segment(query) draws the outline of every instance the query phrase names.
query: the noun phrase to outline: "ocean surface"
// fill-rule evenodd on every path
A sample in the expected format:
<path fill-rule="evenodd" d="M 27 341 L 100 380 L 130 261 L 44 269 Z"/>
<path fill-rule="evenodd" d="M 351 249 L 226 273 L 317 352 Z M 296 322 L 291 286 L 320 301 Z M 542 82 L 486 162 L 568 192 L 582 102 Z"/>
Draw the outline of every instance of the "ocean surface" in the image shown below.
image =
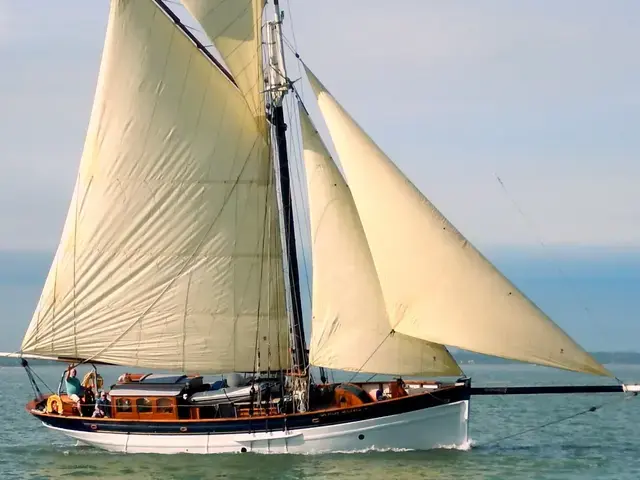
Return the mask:
<path fill-rule="evenodd" d="M 640 397 L 627 397 L 622 394 L 559 395 L 475 397 L 471 402 L 471 444 L 459 448 L 420 452 L 414 451 L 360 452 L 326 455 L 270 455 L 248 454 L 211 455 L 183 455 L 113 454 L 77 444 L 62 435 L 47 429 L 25 412 L 24 405 L 33 395 L 22 367 L 0 367 L 0 479 L 168 479 L 398 479 L 599 479 L 640 480 Z M 510 385 L 603 383 L 608 380 L 526 365 L 464 365 L 465 373 L 473 378 L 474 385 Z M 609 365 L 610 369 L 625 382 L 640 381 L 640 366 Z M 43 366 L 34 369 L 52 389 L 56 387 L 62 368 Z M 602 409 L 503 440 L 498 439 L 602 405 Z M 105 368 L 101 370 L 107 384 L 114 381 L 121 369 Z"/>

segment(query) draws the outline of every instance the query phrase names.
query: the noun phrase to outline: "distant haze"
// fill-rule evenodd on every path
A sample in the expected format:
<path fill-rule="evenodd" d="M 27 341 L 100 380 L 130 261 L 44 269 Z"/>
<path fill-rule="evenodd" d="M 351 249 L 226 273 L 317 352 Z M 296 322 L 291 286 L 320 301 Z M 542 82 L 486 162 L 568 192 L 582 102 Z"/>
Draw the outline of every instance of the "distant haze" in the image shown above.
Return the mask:
<path fill-rule="evenodd" d="M 486 252 L 492 261 L 579 343 L 589 350 L 626 351 L 640 351 L 638 340 L 640 336 L 640 250 L 564 249 L 507 248 L 501 247 Z M 0 328 L 3 333 L 0 337 L 0 350 L 17 351 L 24 332 L 31 318 L 53 255 L 49 253 L 17 252 L 0 252 Z M 306 331 L 309 335 L 309 287 L 303 274 L 302 292 L 305 309 Z"/>

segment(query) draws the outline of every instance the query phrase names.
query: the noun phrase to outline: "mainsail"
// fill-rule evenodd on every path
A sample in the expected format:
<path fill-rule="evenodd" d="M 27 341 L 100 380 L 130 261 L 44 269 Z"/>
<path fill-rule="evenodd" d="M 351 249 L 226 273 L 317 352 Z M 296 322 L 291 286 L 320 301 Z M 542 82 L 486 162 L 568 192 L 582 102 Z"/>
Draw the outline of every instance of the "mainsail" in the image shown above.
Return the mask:
<path fill-rule="evenodd" d="M 208 37 L 214 44 L 228 66 L 249 105 L 251 112 L 258 118 L 264 118 L 264 106 L 262 90 L 264 91 L 262 61 L 262 16 L 265 0 L 182 0 L 183 4 L 195 19 L 200 23 Z"/>
<path fill-rule="evenodd" d="M 196 47 L 151 0 L 113 0 L 95 100 L 75 189 L 60 243 L 34 316 L 22 343 L 23 353 L 87 359 L 124 365 L 204 372 L 248 371 L 285 368 L 289 365 L 288 336 L 278 214 L 268 144 L 242 94 Z"/>
<path fill-rule="evenodd" d="M 349 189 L 302 106 L 300 113 L 308 192 L 311 227 L 311 244 L 313 265 L 312 332 L 310 347 L 310 361 L 313 365 L 344 370 L 388 374 L 415 375 L 462 375 L 461 371 L 445 347 L 397 333 L 392 333 L 379 282 L 368 245 Z"/>
<path fill-rule="evenodd" d="M 311 72 L 306 70 L 338 154 L 360 218 L 378 275 L 392 328 L 409 336 L 485 354 L 598 375 L 612 375 L 587 353 L 479 253 L 420 192 L 357 124 Z"/>

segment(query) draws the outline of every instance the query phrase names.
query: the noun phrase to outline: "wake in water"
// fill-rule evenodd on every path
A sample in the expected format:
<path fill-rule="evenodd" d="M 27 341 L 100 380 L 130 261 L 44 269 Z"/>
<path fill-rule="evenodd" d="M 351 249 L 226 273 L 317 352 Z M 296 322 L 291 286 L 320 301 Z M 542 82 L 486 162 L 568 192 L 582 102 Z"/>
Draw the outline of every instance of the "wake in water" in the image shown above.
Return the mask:
<path fill-rule="evenodd" d="M 400 448 L 379 448 L 372 446 L 364 449 L 344 450 L 313 452 L 302 453 L 299 455 L 315 455 L 338 454 L 361 454 L 374 452 L 379 453 L 386 453 L 391 452 L 395 453 L 410 452 L 414 452 L 419 451 L 414 449 Z M 448 450 L 470 451 L 475 443 L 472 439 L 469 439 L 461 444 L 442 445 L 427 451 Z"/>
<path fill-rule="evenodd" d="M 440 449 L 455 450 L 466 451 L 470 451 L 475 444 L 474 440 L 469 438 L 467 441 L 457 445 L 456 444 L 448 445 L 443 445 L 436 448 Z"/>

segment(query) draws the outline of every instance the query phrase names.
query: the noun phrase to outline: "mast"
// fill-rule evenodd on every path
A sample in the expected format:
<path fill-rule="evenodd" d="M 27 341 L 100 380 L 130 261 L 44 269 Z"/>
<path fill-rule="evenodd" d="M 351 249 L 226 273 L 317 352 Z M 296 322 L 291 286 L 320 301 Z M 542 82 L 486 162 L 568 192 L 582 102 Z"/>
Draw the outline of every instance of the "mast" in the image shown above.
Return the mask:
<path fill-rule="evenodd" d="M 292 370 L 299 374 L 307 372 L 308 365 L 308 357 L 302 315 L 298 265 L 290 174 L 287 148 L 286 135 L 287 126 L 285 122 L 283 106 L 283 99 L 290 89 L 290 85 L 286 72 L 283 51 L 283 44 L 281 27 L 283 16 L 279 6 L 279 0 L 274 0 L 275 20 L 267 24 L 267 41 L 269 68 L 268 80 L 271 102 L 270 117 L 275 133 L 278 162 L 278 168 L 281 197 L 286 256 L 288 267 L 288 280 L 291 306 L 290 325 L 292 340 Z"/>

